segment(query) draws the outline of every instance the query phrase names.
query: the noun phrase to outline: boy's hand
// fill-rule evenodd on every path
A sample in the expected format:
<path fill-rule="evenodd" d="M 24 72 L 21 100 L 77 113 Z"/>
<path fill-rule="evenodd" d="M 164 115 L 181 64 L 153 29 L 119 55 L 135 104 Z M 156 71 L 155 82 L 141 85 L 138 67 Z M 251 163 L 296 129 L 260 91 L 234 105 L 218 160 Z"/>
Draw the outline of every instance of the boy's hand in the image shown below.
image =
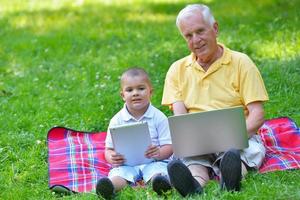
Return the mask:
<path fill-rule="evenodd" d="M 156 146 L 152 145 L 150 145 L 146 151 L 145 153 L 145 157 L 149 158 L 153 158 L 154 159 L 159 160 L 160 156 L 160 148 Z"/>
<path fill-rule="evenodd" d="M 123 165 L 125 161 L 125 160 L 124 156 L 114 151 L 115 152 L 111 152 L 110 156 L 110 160 L 113 167 L 117 167 Z"/>

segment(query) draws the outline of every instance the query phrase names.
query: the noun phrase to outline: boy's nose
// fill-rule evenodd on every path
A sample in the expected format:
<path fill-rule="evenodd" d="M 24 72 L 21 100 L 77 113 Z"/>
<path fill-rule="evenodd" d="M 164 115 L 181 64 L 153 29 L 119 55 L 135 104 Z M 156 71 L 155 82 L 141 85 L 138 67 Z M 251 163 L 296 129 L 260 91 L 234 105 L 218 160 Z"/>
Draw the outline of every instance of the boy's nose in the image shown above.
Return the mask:
<path fill-rule="evenodd" d="M 133 93 L 134 96 L 137 96 L 138 95 L 138 91 L 136 90 L 134 90 Z"/>

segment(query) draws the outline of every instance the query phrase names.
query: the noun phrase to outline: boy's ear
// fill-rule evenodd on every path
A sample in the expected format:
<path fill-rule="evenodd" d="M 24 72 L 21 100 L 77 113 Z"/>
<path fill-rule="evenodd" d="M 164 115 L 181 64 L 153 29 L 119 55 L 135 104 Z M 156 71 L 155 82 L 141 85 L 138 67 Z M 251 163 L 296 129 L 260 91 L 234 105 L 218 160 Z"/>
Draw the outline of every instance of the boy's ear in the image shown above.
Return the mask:
<path fill-rule="evenodd" d="M 152 97 L 153 92 L 153 88 L 151 86 L 150 90 L 150 94 Z"/>
<path fill-rule="evenodd" d="M 120 95 L 125 102 L 125 100 L 124 95 L 122 89 L 120 92 Z"/>

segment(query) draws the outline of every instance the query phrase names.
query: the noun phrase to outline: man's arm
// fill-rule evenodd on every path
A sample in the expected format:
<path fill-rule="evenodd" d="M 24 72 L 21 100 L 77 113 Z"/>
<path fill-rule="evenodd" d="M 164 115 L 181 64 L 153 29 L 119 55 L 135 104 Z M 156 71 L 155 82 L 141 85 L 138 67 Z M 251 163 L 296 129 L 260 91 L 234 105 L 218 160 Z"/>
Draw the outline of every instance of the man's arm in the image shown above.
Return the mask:
<path fill-rule="evenodd" d="M 259 101 L 256 102 L 248 103 L 247 108 L 249 112 L 248 116 L 246 120 L 247 131 L 249 136 L 250 137 L 255 134 L 256 134 L 257 130 L 263 125 L 264 121 L 264 116 L 263 103 Z"/>
<path fill-rule="evenodd" d="M 179 102 L 176 102 L 172 104 L 173 112 L 174 115 L 178 115 L 187 113 L 187 110 L 183 102 L 181 101 L 177 101 Z"/>

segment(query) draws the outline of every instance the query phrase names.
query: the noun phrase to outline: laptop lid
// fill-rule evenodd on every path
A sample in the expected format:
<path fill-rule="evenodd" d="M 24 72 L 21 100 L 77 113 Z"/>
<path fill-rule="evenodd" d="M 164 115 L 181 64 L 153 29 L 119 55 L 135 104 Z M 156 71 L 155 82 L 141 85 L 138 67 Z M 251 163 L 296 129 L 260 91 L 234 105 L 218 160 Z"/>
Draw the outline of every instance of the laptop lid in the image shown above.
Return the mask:
<path fill-rule="evenodd" d="M 232 108 L 228 108 L 204 112 L 192 113 L 168 117 L 173 147 L 174 155 L 180 158 L 194 156 L 226 151 L 230 149 L 230 148 L 243 149 L 248 147 L 248 138 L 243 107 L 234 107 Z"/>
<path fill-rule="evenodd" d="M 111 127 L 110 131 L 115 151 L 123 155 L 126 160 L 125 165 L 133 166 L 148 163 L 152 161 L 152 159 L 149 159 L 144 156 L 146 150 L 151 143 L 151 139 L 147 122 L 136 122 L 138 123 L 133 123 Z"/>

